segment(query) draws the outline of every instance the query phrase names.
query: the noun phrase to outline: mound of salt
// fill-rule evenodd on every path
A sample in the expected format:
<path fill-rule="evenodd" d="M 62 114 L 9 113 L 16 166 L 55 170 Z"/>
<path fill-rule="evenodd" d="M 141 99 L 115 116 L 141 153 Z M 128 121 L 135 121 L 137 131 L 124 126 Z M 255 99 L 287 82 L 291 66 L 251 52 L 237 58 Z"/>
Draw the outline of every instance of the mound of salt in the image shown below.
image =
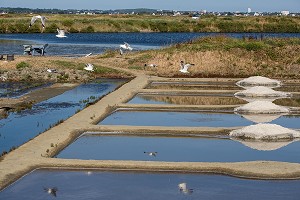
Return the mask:
<path fill-rule="evenodd" d="M 234 130 L 230 132 L 230 136 L 233 137 L 251 138 L 254 139 L 269 140 L 288 139 L 299 138 L 300 136 L 300 132 L 286 128 L 283 127 L 275 124 L 265 124 L 261 123 L 263 124 L 259 124 L 247 126 L 241 129 Z"/>
<path fill-rule="evenodd" d="M 234 139 L 234 141 L 237 141 L 250 148 L 253 149 L 261 151 L 271 151 L 276 150 L 288 145 L 296 140 L 277 141 L 268 141 L 254 140 L 250 140 Z"/>
<path fill-rule="evenodd" d="M 277 80 L 272 79 L 260 76 L 254 76 L 238 81 L 236 84 L 236 85 L 241 86 L 262 86 L 277 87 L 281 85 L 281 82 Z"/>
<path fill-rule="evenodd" d="M 233 95 L 238 96 L 255 97 L 289 97 L 292 95 L 289 93 L 278 91 L 276 91 L 270 88 L 263 86 L 255 86 L 253 87 L 252 87 L 243 91 L 238 92 Z"/>
<path fill-rule="evenodd" d="M 285 107 L 277 105 L 269 101 L 254 101 L 236 108 L 233 110 L 237 113 L 251 113 L 262 114 L 287 113 L 289 112 L 289 109 Z"/>

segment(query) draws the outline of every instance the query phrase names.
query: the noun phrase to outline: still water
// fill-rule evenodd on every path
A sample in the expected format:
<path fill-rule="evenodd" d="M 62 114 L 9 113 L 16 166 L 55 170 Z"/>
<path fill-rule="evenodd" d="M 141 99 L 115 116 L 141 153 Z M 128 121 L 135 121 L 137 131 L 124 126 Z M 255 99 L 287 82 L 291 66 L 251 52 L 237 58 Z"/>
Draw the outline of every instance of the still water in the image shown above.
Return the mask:
<path fill-rule="evenodd" d="M 44 83 L 26 82 L 0 82 L 0 98 L 17 98 L 26 94 L 33 90 L 42 88 L 43 87 L 49 86 L 52 84 L 48 83 Z"/>
<path fill-rule="evenodd" d="M 15 54 L 23 54 L 23 44 L 44 44 L 48 43 L 49 45 L 46 50 L 46 55 L 58 55 L 81 54 L 85 54 L 92 53 L 97 54 L 102 53 L 107 50 L 113 50 L 118 49 L 120 44 L 127 42 L 136 50 L 154 49 L 173 44 L 188 41 L 198 37 L 221 35 L 226 35 L 230 37 L 241 38 L 246 35 L 249 36 L 260 36 L 260 34 L 254 33 L 73 33 L 67 34 L 67 38 L 57 38 L 55 33 L 50 34 L 46 33 L 37 33 L 33 34 L 0 34 L 0 45 L 1 47 L 0 54 L 6 53 Z M 275 33 L 271 34 L 267 33 L 263 33 L 264 37 L 300 37 L 300 33 Z"/>
<path fill-rule="evenodd" d="M 229 127 L 246 126 L 255 124 L 242 116 L 231 113 L 224 113 L 202 112 L 187 112 L 165 111 L 146 111 L 124 110 L 117 110 L 103 120 L 98 123 L 101 125 L 121 125 L 144 126 L 170 126 L 179 127 L 177 126 L 186 127 Z M 288 128 L 299 129 L 300 127 L 299 123 L 300 115 L 284 115 L 272 121 L 274 123 L 281 126 Z"/>
<path fill-rule="evenodd" d="M 56 123 L 60 120 L 64 120 L 75 114 L 79 109 L 83 109 L 85 105 L 82 101 L 86 100 L 91 97 L 96 98 L 96 99 L 112 91 L 121 84 L 125 82 L 125 80 L 111 79 L 103 79 L 81 85 L 60 95 L 34 105 L 33 105 L 32 109 L 24 110 L 23 111 L 9 114 L 7 118 L 0 120 L 0 154 L 4 151 L 9 151 L 13 146 L 17 147 L 21 145 L 47 129 L 52 125 Z"/>
<path fill-rule="evenodd" d="M 161 137 L 129 136 L 124 135 L 120 136 L 93 135 L 85 134 L 58 154 L 57 157 L 62 158 L 74 159 L 113 160 L 165 161 L 176 162 L 236 162 L 262 160 L 300 163 L 300 142 L 296 141 L 267 142 L 259 141 L 236 141 L 229 139 L 190 137 Z M 156 156 L 150 156 L 145 152 L 157 152 Z"/>
<path fill-rule="evenodd" d="M 204 199 L 225 200 L 240 199 L 251 200 L 255 199 L 274 200 L 279 200 L 283 199 L 290 200 L 299 199 L 300 193 L 300 180 L 281 181 L 261 180 L 254 180 L 242 179 L 220 175 L 167 173 L 116 172 L 100 171 L 70 171 L 48 170 L 36 170 L 15 183 L 0 193 L 0 199 L 11 200 L 19 200 L 28 199 L 33 200 L 68 199 L 77 200 L 81 199 L 90 200 L 97 200 L 101 199 L 112 200 L 172 200 L 195 199 Z M 179 191 L 178 186 L 181 183 L 186 183 L 188 189 L 193 189 L 192 193 L 186 194 Z M 56 198 L 43 190 L 49 187 L 57 187 Z"/>

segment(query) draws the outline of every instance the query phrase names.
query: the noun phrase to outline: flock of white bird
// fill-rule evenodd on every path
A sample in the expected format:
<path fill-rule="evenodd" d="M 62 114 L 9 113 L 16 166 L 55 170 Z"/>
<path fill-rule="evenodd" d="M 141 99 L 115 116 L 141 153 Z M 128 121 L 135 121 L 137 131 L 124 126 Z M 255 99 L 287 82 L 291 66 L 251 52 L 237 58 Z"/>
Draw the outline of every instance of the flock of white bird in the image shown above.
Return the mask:
<path fill-rule="evenodd" d="M 45 22 L 47 18 L 45 16 L 37 15 L 38 16 L 33 16 L 30 23 L 29 28 L 35 23 L 37 19 L 40 19 L 42 24 L 42 27 L 44 30 L 45 26 Z M 126 42 L 124 42 L 124 44 L 119 45 L 119 49 L 120 55 L 123 55 L 125 51 L 131 51 L 134 49 Z M 194 64 L 186 63 L 183 61 L 181 61 L 180 64 L 180 70 L 178 70 L 182 73 L 189 73 L 188 69 L 190 68 L 188 67 L 194 66 Z M 57 28 L 57 33 L 56 37 L 60 38 L 64 38 L 68 37 L 64 34 L 66 33 L 65 30 Z M 88 63 L 84 68 L 85 70 L 93 72 L 94 71 L 94 67 L 92 64 Z M 145 64 L 144 67 L 154 67 L 152 68 L 159 67 L 155 64 Z M 85 57 L 86 57 L 90 56 L 92 53 L 85 55 Z M 54 71 L 48 70 L 47 71 L 51 73 Z"/>

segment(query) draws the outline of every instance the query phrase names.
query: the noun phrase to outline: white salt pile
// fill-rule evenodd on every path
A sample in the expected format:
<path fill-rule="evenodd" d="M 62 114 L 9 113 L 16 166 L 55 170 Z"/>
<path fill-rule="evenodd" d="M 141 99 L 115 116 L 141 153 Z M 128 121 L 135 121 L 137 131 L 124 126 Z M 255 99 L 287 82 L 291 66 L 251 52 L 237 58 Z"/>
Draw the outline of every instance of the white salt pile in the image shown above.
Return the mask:
<path fill-rule="evenodd" d="M 288 113 L 289 111 L 289 109 L 285 107 L 277 105 L 269 101 L 255 101 L 251 102 L 242 106 L 238 107 L 234 109 L 234 112 L 239 113 L 250 113 L 262 114 L 281 113 Z"/>
<path fill-rule="evenodd" d="M 239 86 L 243 87 L 246 86 L 262 86 L 275 87 L 279 87 L 281 84 L 281 82 L 277 80 L 272 79 L 260 76 L 253 76 L 248 78 L 247 78 L 237 82 L 236 84 Z"/>
<path fill-rule="evenodd" d="M 257 123 L 265 123 L 270 122 L 282 116 L 282 114 L 242 114 L 241 116 L 250 121 Z"/>
<path fill-rule="evenodd" d="M 276 91 L 270 88 L 263 86 L 255 86 L 253 87 L 252 87 L 243 91 L 238 92 L 233 95 L 238 96 L 255 97 L 289 97 L 292 95 L 289 93 L 278 91 Z"/>
<path fill-rule="evenodd" d="M 230 134 L 231 137 L 237 137 L 248 138 L 265 140 L 284 139 L 288 139 L 299 138 L 300 136 L 300 132 L 286 128 L 283 127 L 275 124 L 265 124 L 261 124 L 251 125 L 243 128 L 231 131 Z"/>
<path fill-rule="evenodd" d="M 252 140 L 246 140 L 234 139 L 234 141 L 237 141 L 250 148 L 253 149 L 261 151 L 271 151 L 276 150 L 288 145 L 293 142 L 298 140 L 278 141 L 270 141 Z"/>

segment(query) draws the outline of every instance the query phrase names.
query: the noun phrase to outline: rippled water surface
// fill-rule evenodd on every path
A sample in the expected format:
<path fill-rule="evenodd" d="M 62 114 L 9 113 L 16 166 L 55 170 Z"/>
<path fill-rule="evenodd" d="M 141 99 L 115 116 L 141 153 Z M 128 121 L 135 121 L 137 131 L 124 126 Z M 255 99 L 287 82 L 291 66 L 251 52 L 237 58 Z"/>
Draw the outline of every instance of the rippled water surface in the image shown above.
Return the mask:
<path fill-rule="evenodd" d="M 23 44 L 44 44 L 48 43 L 49 45 L 46 50 L 46 55 L 58 55 L 81 54 L 86 54 L 91 53 L 98 54 L 103 52 L 108 49 L 118 49 L 120 44 L 127 42 L 132 46 L 134 50 L 153 49 L 172 44 L 191 40 L 198 37 L 202 37 L 212 35 L 227 35 L 231 37 L 241 38 L 246 35 L 248 36 L 252 35 L 254 36 L 258 34 L 254 33 L 202 33 L 73 33 L 67 34 L 67 38 L 57 38 L 55 33 L 50 34 L 46 33 L 37 33 L 33 34 L 0 34 L 0 42 L 1 48 L 0 53 L 23 54 Z M 263 37 L 300 37 L 300 34 L 286 33 L 271 34 L 265 33 Z"/>
<path fill-rule="evenodd" d="M 0 193 L 0 199 L 11 200 L 19 200 L 28 199 L 32 200 L 69 199 L 75 200 L 79 199 L 92 200 L 100 199 L 113 200 L 154 200 L 152 199 L 161 200 L 206 199 L 222 200 L 243 199 L 250 200 L 257 199 L 278 200 L 284 199 L 291 200 L 298 199 L 300 195 L 300 180 L 281 181 L 259 180 L 250 180 L 218 175 L 197 174 L 151 173 L 126 172 L 86 171 L 57 171 L 37 170 L 18 181 Z M 179 191 L 178 186 L 181 183 L 186 183 L 188 189 L 193 189 L 192 193 L 186 194 Z M 56 197 L 44 191 L 44 187 L 57 187 Z"/>
<path fill-rule="evenodd" d="M 85 104 L 83 101 L 93 101 L 94 98 L 98 98 L 112 91 L 121 84 L 125 82 L 125 80 L 110 79 L 102 79 L 94 82 L 83 84 L 62 94 L 37 104 L 33 105 L 32 109 L 26 110 L 16 113 L 12 113 L 5 119 L 0 120 L 0 152 L 7 151 L 14 146 L 16 147 L 26 142 L 41 132 L 45 131 L 47 129 L 52 125 L 56 123 L 60 120 L 64 120 L 73 115 L 79 110 L 84 108 Z"/>

